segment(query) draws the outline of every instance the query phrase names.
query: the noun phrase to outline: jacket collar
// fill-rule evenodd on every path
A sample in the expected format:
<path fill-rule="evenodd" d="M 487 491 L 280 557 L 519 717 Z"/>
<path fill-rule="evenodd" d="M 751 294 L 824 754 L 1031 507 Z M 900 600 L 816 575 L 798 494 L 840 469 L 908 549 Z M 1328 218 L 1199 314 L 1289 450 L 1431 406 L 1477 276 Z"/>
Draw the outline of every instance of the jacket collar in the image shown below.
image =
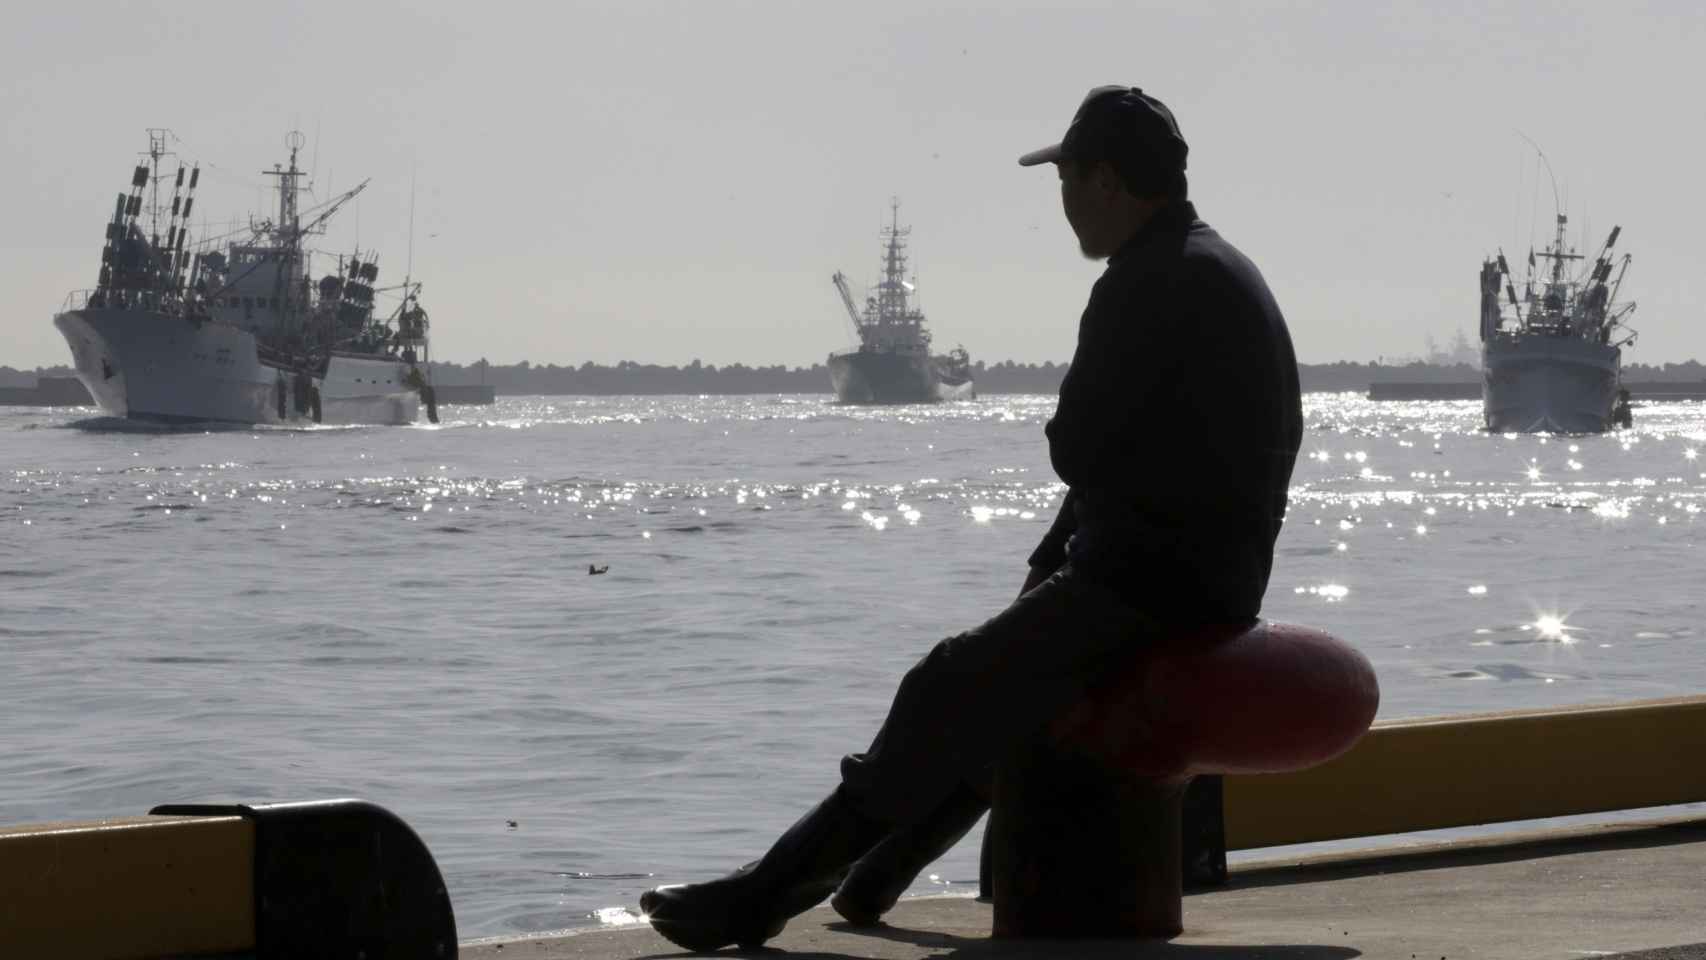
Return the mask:
<path fill-rule="evenodd" d="M 1177 200 L 1158 210 L 1109 258 L 1108 265 L 1112 266 L 1127 258 L 1153 238 L 1164 233 L 1182 232 L 1197 220 L 1196 210 L 1189 200 Z"/>

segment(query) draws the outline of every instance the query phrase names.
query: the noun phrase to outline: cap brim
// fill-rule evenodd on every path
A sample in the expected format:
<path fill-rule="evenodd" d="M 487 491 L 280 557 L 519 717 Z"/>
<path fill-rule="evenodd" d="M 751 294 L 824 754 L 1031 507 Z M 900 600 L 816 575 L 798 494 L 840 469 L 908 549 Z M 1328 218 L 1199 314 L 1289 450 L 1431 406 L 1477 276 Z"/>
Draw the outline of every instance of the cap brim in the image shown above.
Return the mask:
<path fill-rule="evenodd" d="M 1023 155 L 1017 160 L 1020 166 L 1033 166 L 1048 163 L 1058 163 L 1063 157 L 1062 144 L 1058 143 Z"/>

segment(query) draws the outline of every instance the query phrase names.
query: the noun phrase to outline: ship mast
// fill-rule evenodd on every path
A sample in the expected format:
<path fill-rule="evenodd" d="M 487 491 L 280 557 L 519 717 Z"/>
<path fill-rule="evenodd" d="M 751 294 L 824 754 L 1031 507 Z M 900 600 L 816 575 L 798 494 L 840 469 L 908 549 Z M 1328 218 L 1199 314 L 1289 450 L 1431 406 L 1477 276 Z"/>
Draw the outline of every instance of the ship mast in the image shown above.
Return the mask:
<path fill-rule="evenodd" d="M 1552 246 L 1537 255 L 1537 257 L 1552 260 L 1550 287 L 1558 287 L 1564 283 L 1563 270 L 1566 261 L 1584 259 L 1581 254 L 1566 252 L 1566 240 L 1565 233 L 1568 217 L 1559 212 L 1556 216 L 1556 235 Z"/>
<path fill-rule="evenodd" d="M 173 297 L 183 293 L 183 274 L 187 259 L 184 249 L 200 167 L 190 168 L 186 189 L 186 169 L 179 163 L 176 171 L 169 209 L 161 200 L 161 159 L 178 156 L 167 148 L 167 141 L 176 137 L 166 128 L 148 128 L 149 148 L 133 171 L 129 193 L 119 195 L 108 228 L 97 286 L 103 297 L 115 290 L 131 294 L 147 292 Z M 132 249 L 131 238 L 147 246 L 145 255 Z M 159 223 L 164 216 L 167 228 L 163 239 Z M 148 222 L 144 231 L 143 216 Z"/>
<path fill-rule="evenodd" d="M 907 316 L 907 292 L 904 280 L 907 259 L 905 251 L 905 237 L 910 234 L 910 228 L 901 228 L 898 224 L 899 197 L 891 197 L 891 223 L 884 231 L 885 243 L 883 280 L 879 287 L 878 302 L 878 320 L 885 324 L 901 324 Z"/>
<path fill-rule="evenodd" d="M 149 240 L 154 252 L 155 288 L 159 293 L 182 294 L 183 275 L 187 260 L 184 250 L 187 237 L 189 218 L 199 177 L 199 165 L 189 171 L 188 190 L 185 189 L 186 172 L 180 160 L 177 167 L 169 210 L 162 204 L 160 193 L 160 162 L 163 157 L 177 157 L 175 153 L 166 149 L 166 138 L 177 138 L 168 128 L 149 128 L 149 173 L 150 194 L 149 213 L 150 223 Z M 164 211 L 167 221 L 165 244 L 161 245 L 160 221 Z"/>
<path fill-rule="evenodd" d="M 173 135 L 170 130 L 163 128 L 148 128 L 150 168 L 149 179 L 151 189 L 149 204 L 150 232 L 149 238 L 151 243 L 157 250 L 160 246 L 159 220 L 161 208 L 159 194 L 160 173 L 159 168 L 161 158 L 176 155 L 166 148 L 166 138 Z"/>
<path fill-rule="evenodd" d="M 293 131 L 285 138 L 290 151 L 289 169 L 281 169 L 276 163 L 272 171 L 262 171 L 263 175 L 279 177 L 279 225 L 275 231 L 275 240 L 279 241 L 279 261 L 274 280 L 274 299 L 280 305 L 276 314 L 282 333 L 288 317 L 299 311 L 291 295 L 301 258 L 301 233 L 297 203 L 298 181 L 304 174 L 297 165 L 299 150 L 305 143 L 305 136 L 299 131 Z"/>
<path fill-rule="evenodd" d="M 279 224 L 287 233 L 290 242 L 294 244 L 298 236 L 299 225 L 296 181 L 305 174 L 297 166 L 298 151 L 305 143 L 305 136 L 300 131 L 292 131 L 287 137 L 287 145 L 290 151 L 289 169 L 282 169 L 276 163 L 273 170 L 263 171 L 263 175 L 279 177 Z"/>
<path fill-rule="evenodd" d="M 1495 260 L 1484 261 L 1482 273 L 1482 340 L 1488 339 L 1500 329 L 1499 281 L 1502 277 L 1516 321 L 1516 332 L 1569 336 L 1610 346 L 1615 329 L 1634 310 L 1634 304 L 1614 302 L 1630 259 L 1627 253 L 1615 261 L 1613 252 L 1622 228 L 1616 226 L 1594 257 L 1592 266 L 1580 274 L 1567 270 L 1571 262 L 1591 259 L 1567 244 L 1568 218 L 1559 205 L 1558 182 L 1547 157 L 1527 136 L 1551 180 L 1555 209 L 1555 234 L 1541 252 L 1530 249 L 1525 294 L 1520 301 L 1511 282 L 1513 276 L 1501 250 Z M 1549 261 L 1539 274 L 1540 293 L 1535 290 L 1537 260 Z M 1614 345 L 1621 346 L 1633 341 L 1631 335 Z"/>
<path fill-rule="evenodd" d="M 883 241 L 881 273 L 874 295 L 867 295 L 862 312 L 856 308 L 845 276 L 838 272 L 832 278 L 864 351 L 928 355 L 931 337 L 925 329 L 923 313 L 909 300 L 914 288 L 906 279 L 908 260 L 905 243 L 911 229 L 900 226 L 898 216 L 899 198 L 890 197 L 891 219 L 880 231 Z"/>

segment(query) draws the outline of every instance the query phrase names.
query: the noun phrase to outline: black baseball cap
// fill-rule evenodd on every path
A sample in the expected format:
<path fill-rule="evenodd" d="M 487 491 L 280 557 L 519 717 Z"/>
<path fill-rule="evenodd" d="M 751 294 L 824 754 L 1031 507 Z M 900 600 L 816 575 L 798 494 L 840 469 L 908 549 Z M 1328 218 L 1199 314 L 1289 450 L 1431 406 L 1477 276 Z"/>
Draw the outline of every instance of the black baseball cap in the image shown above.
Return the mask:
<path fill-rule="evenodd" d="M 1167 173 L 1185 170 L 1188 147 L 1170 110 L 1159 100 L 1146 94 L 1139 88 L 1110 85 L 1096 87 L 1087 94 L 1059 143 L 1025 154 L 1018 161 L 1023 167 L 1056 162 L 1066 159 L 1110 160 L 1124 169 L 1133 167 Z"/>

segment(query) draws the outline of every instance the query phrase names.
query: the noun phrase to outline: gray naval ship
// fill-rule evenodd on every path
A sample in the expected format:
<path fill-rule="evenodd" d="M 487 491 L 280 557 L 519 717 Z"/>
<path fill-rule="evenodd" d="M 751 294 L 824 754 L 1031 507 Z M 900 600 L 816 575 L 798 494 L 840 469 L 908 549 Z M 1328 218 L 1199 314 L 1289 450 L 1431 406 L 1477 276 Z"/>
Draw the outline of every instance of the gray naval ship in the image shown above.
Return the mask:
<path fill-rule="evenodd" d="M 906 280 L 906 239 L 911 229 L 898 226 L 898 200 L 891 200 L 891 223 L 883 229 L 883 277 L 861 311 L 857 308 L 846 276 L 838 271 L 832 277 L 860 343 L 859 347 L 831 353 L 826 361 L 839 402 L 853 404 L 927 403 L 976 397 L 968 353 L 960 346 L 942 355 L 930 354 L 931 338 L 922 312 L 909 300 L 916 287 Z"/>
<path fill-rule="evenodd" d="M 1631 257 L 1612 253 L 1622 228 L 1616 227 L 1591 261 L 1566 244 L 1567 216 L 1558 214 L 1555 239 L 1541 252 L 1530 251 L 1523 295 L 1519 297 L 1503 251 L 1481 267 L 1481 324 L 1484 416 L 1488 431 L 1498 432 L 1598 433 L 1631 423 L 1627 395 L 1620 382 L 1621 348 L 1633 343 L 1636 333 L 1625 325 L 1636 304 L 1617 300 Z"/>

